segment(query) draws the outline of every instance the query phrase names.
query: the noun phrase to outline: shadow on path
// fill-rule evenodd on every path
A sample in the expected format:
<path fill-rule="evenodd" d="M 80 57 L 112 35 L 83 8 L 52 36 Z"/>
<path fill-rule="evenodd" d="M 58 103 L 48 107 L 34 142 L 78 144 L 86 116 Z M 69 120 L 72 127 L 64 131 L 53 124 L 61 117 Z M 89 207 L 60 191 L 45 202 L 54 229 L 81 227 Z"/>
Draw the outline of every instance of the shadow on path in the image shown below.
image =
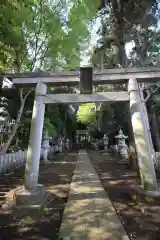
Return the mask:
<path fill-rule="evenodd" d="M 54 162 L 48 165 L 41 165 L 40 170 L 39 183 L 44 184 L 45 188 L 49 195 L 49 198 L 44 209 L 37 209 L 33 211 L 29 212 L 21 209 L 12 212 L 0 210 L 0 240 L 14 239 L 16 240 L 23 239 L 37 239 L 42 240 L 51 239 L 56 240 L 58 235 L 61 220 L 66 201 L 68 194 L 70 184 L 75 167 L 75 163 L 77 154 L 73 154 L 57 156 Z M 10 185 L 7 186 L 7 179 L 3 180 L 3 185 L 0 179 L 0 188 L 6 190 L 13 188 L 16 186 L 23 184 L 24 168 L 20 168 L 11 178 L 10 180 Z"/>
<path fill-rule="evenodd" d="M 119 216 L 130 238 L 136 240 L 160 240 L 160 203 L 153 206 L 147 203 L 134 201 L 131 197 L 130 190 L 131 185 L 140 185 L 140 180 L 136 172 L 130 169 L 126 169 L 126 166 L 116 164 L 116 160 L 110 155 L 110 161 L 106 160 L 106 156 L 102 155 L 98 152 L 94 151 L 89 151 L 88 153 L 91 161 L 100 177 L 102 183 Z"/>

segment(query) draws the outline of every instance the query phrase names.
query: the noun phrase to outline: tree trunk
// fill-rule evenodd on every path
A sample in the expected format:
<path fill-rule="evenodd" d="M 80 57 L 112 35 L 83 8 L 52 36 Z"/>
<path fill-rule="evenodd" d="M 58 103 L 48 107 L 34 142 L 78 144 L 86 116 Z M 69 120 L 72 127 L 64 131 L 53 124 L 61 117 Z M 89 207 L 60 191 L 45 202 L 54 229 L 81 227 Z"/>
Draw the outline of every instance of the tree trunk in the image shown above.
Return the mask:
<path fill-rule="evenodd" d="M 148 112 L 148 116 L 150 124 L 151 138 L 152 138 L 153 146 L 155 151 L 160 152 L 160 140 L 159 131 L 156 115 L 154 105 L 153 106 L 152 101 L 148 100 L 146 104 L 146 107 Z M 148 90 L 149 92 L 150 94 L 150 90 Z"/>
<path fill-rule="evenodd" d="M 114 16 L 113 31 L 112 33 L 114 38 L 114 43 L 117 47 L 118 50 L 117 55 L 118 53 L 117 57 L 119 60 L 119 62 L 120 66 L 124 68 L 128 66 L 128 61 L 125 49 L 124 34 L 124 23 L 123 0 L 117 1 L 119 0 L 112 0 L 112 8 Z M 125 110 L 127 117 L 128 115 L 128 122 L 127 120 L 129 139 L 129 149 L 132 149 L 132 151 L 129 151 L 130 164 L 129 165 L 130 168 L 135 165 L 136 165 L 137 158 L 135 157 L 136 155 L 136 148 L 134 138 L 133 130 L 130 116 L 130 112 L 128 103 L 125 104 L 124 112 Z M 134 157 L 132 156 L 133 154 L 134 151 Z"/>
<path fill-rule="evenodd" d="M 124 34 L 124 11 L 123 0 L 112 0 L 112 9 L 114 17 L 113 25 L 113 29 L 111 35 L 113 36 L 113 40 L 112 44 L 116 46 L 117 48 L 117 55 L 119 64 L 123 67 L 127 67 L 128 63 L 127 62 L 127 58 L 125 49 Z"/>
<path fill-rule="evenodd" d="M 160 152 L 160 138 L 158 130 L 158 126 L 156 116 L 155 111 L 152 107 L 151 118 L 151 130 L 153 142 L 154 147 L 156 152 Z"/>
<path fill-rule="evenodd" d="M 129 137 L 128 135 L 129 140 L 129 144 L 130 142 L 132 146 L 135 146 L 135 141 L 134 136 L 133 129 L 131 121 L 131 116 L 129 108 L 129 103 L 126 103 L 126 110 L 128 114 L 128 122 L 127 120 L 128 126 L 128 133 Z"/>
<path fill-rule="evenodd" d="M 21 103 L 21 105 L 17 115 L 16 121 L 14 125 L 13 126 L 12 132 L 7 141 L 4 145 L 1 151 L 1 152 L 6 153 L 12 141 L 16 134 L 17 130 L 19 126 L 20 121 L 23 111 L 25 103 L 25 101 L 24 99 Z"/>
<path fill-rule="evenodd" d="M 3 81 L 3 77 L 0 76 L 0 95 L 2 93 L 2 89 Z"/>
<path fill-rule="evenodd" d="M 65 112 L 64 121 L 64 125 L 63 132 L 64 138 L 66 141 L 67 133 L 67 118 L 68 112 L 66 107 Z"/>

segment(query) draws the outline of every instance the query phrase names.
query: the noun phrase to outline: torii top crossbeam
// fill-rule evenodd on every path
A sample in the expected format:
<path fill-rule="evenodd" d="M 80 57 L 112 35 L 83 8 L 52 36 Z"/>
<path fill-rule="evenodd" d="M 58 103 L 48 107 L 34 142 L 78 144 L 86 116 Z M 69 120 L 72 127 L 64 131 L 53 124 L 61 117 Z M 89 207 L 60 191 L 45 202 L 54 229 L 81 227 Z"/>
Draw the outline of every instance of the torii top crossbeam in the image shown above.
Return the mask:
<path fill-rule="evenodd" d="M 143 82 L 154 83 L 160 80 L 160 68 L 150 67 L 145 67 L 141 68 L 125 68 L 107 69 L 93 70 L 92 80 L 94 85 L 101 84 L 105 84 L 109 83 L 110 84 L 127 83 L 128 79 L 132 78 L 136 78 L 139 82 Z M 23 87 L 26 86 L 36 86 L 36 84 L 40 81 L 48 85 L 75 85 L 79 83 L 80 81 L 80 71 L 71 71 L 69 72 L 60 72 L 56 73 L 40 72 L 29 72 L 23 73 L 9 74 L 5 74 L 6 77 L 12 80 L 13 84 L 19 86 L 23 85 Z"/>

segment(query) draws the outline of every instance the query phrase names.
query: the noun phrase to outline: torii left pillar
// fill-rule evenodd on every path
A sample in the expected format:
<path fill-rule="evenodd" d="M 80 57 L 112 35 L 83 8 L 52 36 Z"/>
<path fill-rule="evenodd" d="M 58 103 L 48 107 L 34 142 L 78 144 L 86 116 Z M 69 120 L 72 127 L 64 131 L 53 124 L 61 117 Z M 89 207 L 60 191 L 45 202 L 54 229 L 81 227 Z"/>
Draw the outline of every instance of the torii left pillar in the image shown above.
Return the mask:
<path fill-rule="evenodd" d="M 24 184 L 23 188 L 18 190 L 16 193 L 16 203 L 22 205 L 34 204 L 38 204 L 42 202 L 44 197 L 44 189 L 43 185 L 38 184 L 39 169 L 40 157 L 41 149 L 41 145 L 43 126 L 44 121 L 45 105 L 43 102 L 43 98 L 41 96 L 46 94 L 47 90 L 47 86 L 43 83 L 39 82 L 36 87 L 36 90 L 34 103 L 33 108 L 31 125 L 30 134 L 29 144 L 28 148 L 26 165 L 25 170 L 25 175 Z"/>

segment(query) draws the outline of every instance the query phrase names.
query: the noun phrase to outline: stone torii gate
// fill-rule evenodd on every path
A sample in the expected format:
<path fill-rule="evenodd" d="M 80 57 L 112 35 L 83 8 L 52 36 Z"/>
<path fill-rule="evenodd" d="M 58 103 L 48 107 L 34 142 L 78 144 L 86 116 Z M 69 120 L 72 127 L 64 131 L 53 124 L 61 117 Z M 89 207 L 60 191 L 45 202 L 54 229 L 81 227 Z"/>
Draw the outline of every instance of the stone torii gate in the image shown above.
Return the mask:
<path fill-rule="evenodd" d="M 45 108 L 45 104 L 54 103 L 62 103 L 67 104 L 95 102 L 117 101 L 130 102 L 130 108 L 132 123 L 136 146 L 141 179 L 142 189 L 143 189 L 151 194 L 157 194 L 158 188 L 155 171 L 153 157 L 153 147 L 148 134 L 149 127 L 147 114 L 141 90 L 138 83 L 146 82 L 149 83 L 156 83 L 160 78 L 160 68 L 137 68 L 98 70 L 92 72 L 92 68 L 84 68 L 79 71 L 75 71 L 58 73 L 43 73 L 45 72 L 35 73 L 7 74 L 6 77 L 12 79 L 13 84 L 19 87 L 32 87 L 36 86 L 35 98 L 33 108 L 29 142 L 26 165 L 25 170 L 24 185 L 23 189 L 18 190 L 16 194 L 17 202 L 21 204 L 36 203 L 40 202 L 44 196 L 44 190 L 43 186 L 38 184 L 39 167 L 41 143 Z M 80 94 L 47 94 L 47 86 L 50 85 L 63 86 L 76 85 L 80 83 Z M 99 84 L 128 84 L 128 88 L 127 91 L 112 92 L 102 92 L 92 93 L 92 82 L 94 85 Z"/>

